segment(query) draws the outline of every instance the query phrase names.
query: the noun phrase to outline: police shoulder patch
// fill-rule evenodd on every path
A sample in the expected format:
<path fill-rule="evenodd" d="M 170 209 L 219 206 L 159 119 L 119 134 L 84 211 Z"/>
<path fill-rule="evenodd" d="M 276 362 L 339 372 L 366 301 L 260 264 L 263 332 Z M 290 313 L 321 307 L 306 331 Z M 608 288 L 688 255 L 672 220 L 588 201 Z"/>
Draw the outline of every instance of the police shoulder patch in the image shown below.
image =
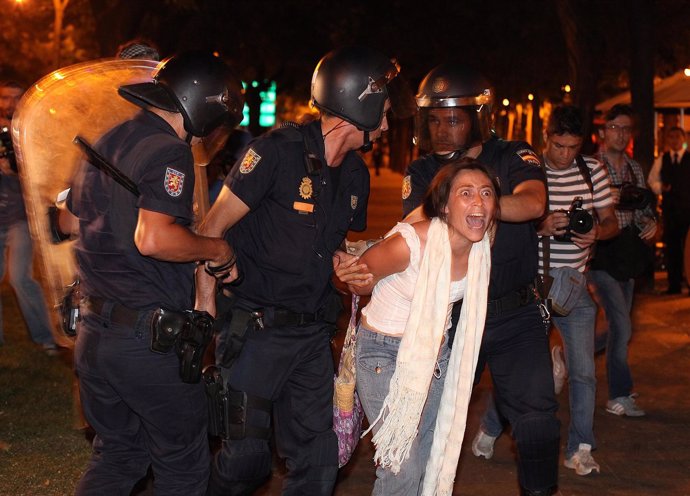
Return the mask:
<path fill-rule="evenodd" d="M 164 186 L 165 190 L 169 195 L 173 197 L 177 197 L 181 195 L 183 189 L 185 174 L 170 167 L 167 166 L 164 181 Z"/>
<path fill-rule="evenodd" d="M 411 182 L 411 177 L 412 176 L 408 175 L 403 178 L 402 187 L 402 198 L 403 200 L 408 199 L 412 191 Z"/>
<path fill-rule="evenodd" d="M 240 173 L 245 174 L 251 173 L 261 160 L 261 156 L 255 152 L 251 147 L 246 153 L 242 161 L 239 169 Z"/>
<path fill-rule="evenodd" d="M 541 166 L 541 163 L 538 157 L 534 151 L 530 149 L 521 149 L 516 152 L 519 157 L 525 162 L 537 166 Z"/>

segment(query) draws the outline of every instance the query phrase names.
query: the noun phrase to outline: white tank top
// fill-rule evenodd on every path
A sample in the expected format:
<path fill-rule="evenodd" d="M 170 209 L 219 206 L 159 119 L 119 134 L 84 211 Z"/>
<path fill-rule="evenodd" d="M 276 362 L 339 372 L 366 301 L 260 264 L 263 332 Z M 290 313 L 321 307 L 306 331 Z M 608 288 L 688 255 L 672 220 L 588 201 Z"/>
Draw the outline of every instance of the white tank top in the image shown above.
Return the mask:
<path fill-rule="evenodd" d="M 410 263 L 404 271 L 390 275 L 379 281 L 373 289 L 371 300 L 362 311 L 362 315 L 366 317 L 368 325 L 387 335 L 402 336 L 409 316 L 413 295 L 417 280 L 421 261 L 421 251 L 420 240 L 413 226 L 406 223 L 399 223 L 387 233 L 386 238 L 398 232 L 404 239 L 410 251 Z M 466 277 L 459 281 L 451 281 L 450 302 L 447 313 L 446 329 L 450 327 L 450 318 L 453 304 L 463 298 L 466 284 Z"/>

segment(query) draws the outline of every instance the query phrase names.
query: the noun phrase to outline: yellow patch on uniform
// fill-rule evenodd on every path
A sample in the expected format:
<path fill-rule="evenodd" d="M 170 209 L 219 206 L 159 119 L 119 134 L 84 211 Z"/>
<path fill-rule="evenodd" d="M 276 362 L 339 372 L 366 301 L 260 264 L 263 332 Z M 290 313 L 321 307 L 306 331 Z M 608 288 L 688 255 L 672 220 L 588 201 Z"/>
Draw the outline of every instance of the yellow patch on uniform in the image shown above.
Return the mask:
<path fill-rule="evenodd" d="M 408 198 L 411 194 L 412 190 L 411 181 L 411 176 L 408 175 L 403 178 L 402 187 L 402 199 L 404 200 Z"/>
<path fill-rule="evenodd" d="M 239 169 L 240 173 L 245 174 L 251 173 L 261 160 L 261 156 L 254 151 L 254 150 L 250 148 L 245 155 L 243 159 Z"/>
<path fill-rule="evenodd" d="M 525 162 L 539 167 L 541 163 L 538 157 L 534 151 L 529 149 L 521 149 L 516 152 L 519 157 Z"/>
<path fill-rule="evenodd" d="M 311 198 L 313 193 L 313 185 L 311 179 L 307 177 L 304 177 L 301 182 L 299 189 L 299 194 L 301 198 L 306 200 Z"/>
<path fill-rule="evenodd" d="M 293 208 L 299 212 L 300 214 L 313 213 L 314 209 L 314 204 L 307 203 L 303 202 L 299 202 L 295 201 L 293 204 Z"/>

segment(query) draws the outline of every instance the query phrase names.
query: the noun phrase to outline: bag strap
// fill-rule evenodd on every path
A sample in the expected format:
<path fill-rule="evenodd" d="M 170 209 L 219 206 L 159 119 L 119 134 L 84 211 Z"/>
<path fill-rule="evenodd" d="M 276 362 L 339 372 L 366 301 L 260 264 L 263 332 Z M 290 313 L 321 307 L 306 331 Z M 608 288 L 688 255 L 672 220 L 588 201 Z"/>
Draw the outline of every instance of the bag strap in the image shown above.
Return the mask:
<path fill-rule="evenodd" d="M 590 168 L 588 167 L 584 158 L 581 154 L 578 154 L 575 159 L 580 173 L 584 178 L 591 192 L 592 196 L 594 196 L 594 191 Z"/>
<path fill-rule="evenodd" d="M 360 296 L 358 295 L 352 294 L 351 314 L 343 346 L 343 350 L 349 347 L 354 343 L 357 330 L 357 317 L 358 307 Z"/>
<path fill-rule="evenodd" d="M 626 160 L 626 165 L 634 185 L 637 186 L 638 184 L 638 179 L 629 161 Z"/>
<path fill-rule="evenodd" d="M 588 167 L 582 154 L 577 154 L 575 160 L 580 173 L 583 177 L 588 186 L 593 198 L 594 196 L 594 191 L 590 168 Z M 548 277 L 550 269 L 550 236 L 543 236 L 542 239 L 543 264 L 544 268 L 544 275 Z M 542 156 L 541 165 L 545 175 L 546 204 L 548 209 L 549 201 L 549 195 L 548 180 L 546 177 L 547 172 L 545 165 L 545 161 Z M 596 216 L 596 211 L 594 211 L 594 215 Z"/>
<path fill-rule="evenodd" d="M 542 244 L 543 264 L 544 276 L 547 277 L 549 276 L 550 268 L 550 236 L 542 236 Z M 549 203 L 549 193 L 547 173 L 545 165 L 545 160 L 543 156 L 541 162 L 540 160 L 540 165 L 544 173 L 545 198 L 546 202 L 547 215 L 548 215 Z"/>

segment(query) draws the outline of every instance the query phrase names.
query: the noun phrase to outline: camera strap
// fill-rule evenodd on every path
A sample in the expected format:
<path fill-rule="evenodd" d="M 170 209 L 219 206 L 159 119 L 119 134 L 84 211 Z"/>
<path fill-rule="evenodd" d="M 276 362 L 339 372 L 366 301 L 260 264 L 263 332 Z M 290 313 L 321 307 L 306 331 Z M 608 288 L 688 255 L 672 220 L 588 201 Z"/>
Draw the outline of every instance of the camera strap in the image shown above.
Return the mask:
<path fill-rule="evenodd" d="M 594 191 L 590 168 L 588 167 L 584 158 L 581 154 L 577 154 L 575 160 L 580 173 L 583 177 L 589 188 L 592 195 L 592 200 L 594 200 Z M 550 264 L 550 236 L 542 236 L 542 247 L 543 261 L 544 275 L 547 280 L 549 278 Z M 545 178 L 545 189 L 547 210 L 549 205 L 549 191 L 547 173 L 545 163 L 545 159 L 542 155 L 541 167 L 544 172 Z M 593 210 L 593 216 L 597 219 L 596 210 Z"/>

